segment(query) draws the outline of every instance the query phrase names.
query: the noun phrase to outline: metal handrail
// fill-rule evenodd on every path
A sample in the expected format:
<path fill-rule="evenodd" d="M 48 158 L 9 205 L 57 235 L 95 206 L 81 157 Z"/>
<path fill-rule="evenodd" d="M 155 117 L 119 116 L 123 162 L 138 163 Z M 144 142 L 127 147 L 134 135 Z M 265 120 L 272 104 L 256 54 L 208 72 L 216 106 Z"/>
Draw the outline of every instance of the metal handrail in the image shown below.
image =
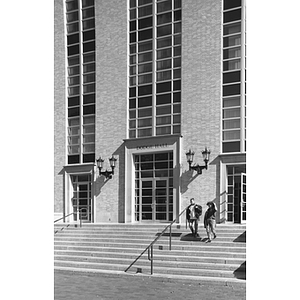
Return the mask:
<path fill-rule="evenodd" d="M 78 218 L 80 222 L 80 229 L 82 226 L 82 210 L 85 208 L 80 208 L 82 209 L 78 209 L 77 212 L 73 212 L 56 220 L 53 222 L 55 223 L 72 215 L 78 214 Z M 54 232 L 56 233 L 55 234 L 59 231 L 58 230 Z M 62 230 L 65 228 L 63 227 L 61 230 Z M 69 223 L 68 226 L 70 225 Z"/>
<path fill-rule="evenodd" d="M 171 228 L 174 222 L 186 211 L 187 207 L 171 222 L 171 223 L 167 225 L 159 235 L 149 244 L 135 260 L 128 266 L 124 272 L 127 272 L 138 260 L 148 249 L 148 260 L 150 260 L 151 264 L 151 276 L 153 273 L 153 246 L 158 240 L 167 230 L 169 227 L 170 229 L 169 246 L 169 250 L 171 250 L 171 242 L 172 237 Z"/>

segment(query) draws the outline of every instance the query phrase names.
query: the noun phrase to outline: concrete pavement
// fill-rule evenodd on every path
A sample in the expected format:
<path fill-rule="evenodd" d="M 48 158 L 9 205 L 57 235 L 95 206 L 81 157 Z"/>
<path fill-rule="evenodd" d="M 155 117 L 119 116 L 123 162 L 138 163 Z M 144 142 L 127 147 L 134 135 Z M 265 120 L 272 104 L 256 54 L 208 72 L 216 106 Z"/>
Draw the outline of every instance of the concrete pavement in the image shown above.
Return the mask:
<path fill-rule="evenodd" d="M 64 271 L 56 270 L 54 274 L 54 280 L 55 286 L 54 290 L 55 300 L 65 300 L 69 299 L 76 300 L 129 300 L 150 300 L 154 299 L 191 300 L 195 299 L 200 300 L 242 300 L 246 299 L 246 287 L 237 285 L 228 286 L 220 285 L 211 285 L 204 282 L 200 283 L 195 281 L 179 280 L 164 278 L 151 277 L 151 276 L 123 274 L 102 274 Z"/>

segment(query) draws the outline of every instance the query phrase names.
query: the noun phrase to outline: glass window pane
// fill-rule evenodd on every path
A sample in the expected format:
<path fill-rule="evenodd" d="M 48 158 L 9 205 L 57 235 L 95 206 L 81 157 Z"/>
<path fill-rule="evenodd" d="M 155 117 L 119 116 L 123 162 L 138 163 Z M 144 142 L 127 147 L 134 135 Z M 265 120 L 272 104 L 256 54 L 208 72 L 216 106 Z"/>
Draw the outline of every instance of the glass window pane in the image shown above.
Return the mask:
<path fill-rule="evenodd" d="M 171 70 L 169 70 L 170 71 L 157 72 L 157 81 L 161 81 L 170 80 L 171 78 Z"/>
<path fill-rule="evenodd" d="M 223 129 L 229 129 L 236 128 L 240 128 L 240 119 L 236 119 L 232 120 L 227 120 L 223 121 Z"/>
<path fill-rule="evenodd" d="M 165 48 L 167 49 L 158 50 L 157 53 L 157 59 L 159 59 L 168 58 L 172 56 L 172 48 Z"/>
<path fill-rule="evenodd" d="M 235 59 L 237 60 L 224 61 L 223 64 L 223 71 L 236 70 L 241 68 L 240 59 Z"/>
<path fill-rule="evenodd" d="M 228 107 L 239 106 L 240 104 L 240 97 L 232 97 L 228 98 L 224 98 L 223 101 L 223 107 Z"/>
<path fill-rule="evenodd" d="M 143 127 L 147 127 L 152 126 L 152 118 L 148 118 L 146 119 L 139 119 L 138 122 L 138 126 L 139 128 Z"/>
<path fill-rule="evenodd" d="M 68 34 L 78 32 L 79 30 L 79 24 L 77 21 L 76 23 L 68 24 L 67 25 L 67 32 Z"/>
<path fill-rule="evenodd" d="M 157 16 L 157 25 L 165 24 L 168 23 L 172 22 L 172 13 L 170 12 L 166 13 L 158 15 Z"/>
<path fill-rule="evenodd" d="M 157 39 L 157 49 L 170 46 L 172 45 L 172 37 L 167 37 L 163 38 Z"/>
<path fill-rule="evenodd" d="M 138 66 L 138 73 L 140 74 L 150 72 L 152 72 L 152 63 L 146 63 L 148 64 L 143 64 Z"/>
<path fill-rule="evenodd" d="M 148 41 L 146 42 L 142 42 L 138 44 L 138 51 L 141 52 L 145 51 L 152 50 L 152 41 Z"/>
<path fill-rule="evenodd" d="M 138 76 L 138 84 L 142 84 L 151 83 L 152 81 L 152 73 L 150 74 L 142 75 Z"/>
<path fill-rule="evenodd" d="M 233 85 L 223 86 L 223 96 L 237 95 L 240 94 L 240 84 L 231 84 Z"/>
<path fill-rule="evenodd" d="M 95 28 L 95 19 L 93 18 L 91 19 L 90 19 L 82 21 L 83 26 L 83 30 L 85 30 Z"/>
<path fill-rule="evenodd" d="M 229 118 L 240 117 L 240 108 L 235 108 L 231 109 L 224 109 L 223 112 L 223 117 L 224 119 Z"/>
<path fill-rule="evenodd" d="M 141 117 L 147 117 L 152 115 L 152 108 L 148 108 L 146 109 L 139 109 L 138 111 L 138 115 L 139 119 Z"/>
<path fill-rule="evenodd" d="M 172 0 L 167 0 L 169 1 L 160 2 L 162 3 L 157 3 L 157 10 L 158 14 L 160 12 L 167 11 L 172 9 Z"/>
<path fill-rule="evenodd" d="M 138 61 L 139 63 L 143 62 L 152 61 L 152 52 L 153 51 L 141 54 L 138 55 Z"/>
<path fill-rule="evenodd" d="M 152 4 L 147 6 L 139 8 L 138 9 L 138 16 L 139 18 L 144 16 L 151 15 L 152 15 Z"/>
<path fill-rule="evenodd" d="M 234 71 L 236 72 L 231 72 L 223 73 L 223 83 L 228 83 L 239 82 L 241 78 L 240 77 L 241 72 L 239 71 Z"/>
<path fill-rule="evenodd" d="M 238 57 L 241 57 L 241 48 L 239 47 L 235 47 L 237 48 L 232 48 L 223 50 L 223 58 L 226 59 Z"/>
<path fill-rule="evenodd" d="M 138 32 L 138 41 L 142 41 L 150 39 L 152 39 L 152 28 L 150 29 L 148 29 L 141 31 Z"/>
<path fill-rule="evenodd" d="M 69 11 L 73 10 L 78 9 L 78 4 L 77 0 L 72 1 L 66 2 L 66 10 Z"/>
<path fill-rule="evenodd" d="M 223 47 L 229 47 L 234 46 L 241 45 L 241 35 L 234 35 L 236 36 L 231 36 L 223 38 Z"/>
<path fill-rule="evenodd" d="M 171 126 L 166 126 L 168 127 L 157 127 L 156 130 L 156 134 L 158 135 L 162 135 L 171 134 Z M 167 177 L 168 176 L 167 172 L 168 173 L 167 169 L 166 171 L 159 171 L 160 175 L 158 176 L 163 176 L 163 175 Z M 161 174 L 161 172 L 163 173 L 165 174 Z"/>
<path fill-rule="evenodd" d="M 171 24 L 169 25 L 157 27 L 157 37 L 159 37 L 171 34 L 172 32 L 172 26 Z"/>
<path fill-rule="evenodd" d="M 171 116 L 166 116 L 162 117 L 157 117 L 156 120 L 156 124 L 158 125 L 162 125 L 171 124 Z"/>
<path fill-rule="evenodd" d="M 224 10 L 231 9 L 231 8 L 240 7 L 241 5 L 241 0 L 224 0 Z"/>
<path fill-rule="evenodd" d="M 227 35 L 236 33 L 240 33 L 241 31 L 241 24 L 240 22 L 238 23 L 231 24 L 227 25 L 225 25 L 224 24 L 223 35 Z"/>
<path fill-rule="evenodd" d="M 156 108 L 156 115 L 158 115 L 171 114 L 171 106 L 169 105 L 167 106 L 165 106 L 161 107 L 161 106 Z"/>
<path fill-rule="evenodd" d="M 139 129 L 138 132 L 138 137 L 142 137 L 151 136 L 152 134 L 152 128 L 148 128 L 150 129 Z M 152 173 L 151 176 L 149 177 L 152 177 Z"/>
<path fill-rule="evenodd" d="M 156 103 L 157 105 L 161 105 L 171 103 L 171 95 L 169 92 L 168 94 L 158 95 L 156 97 Z"/>
<path fill-rule="evenodd" d="M 139 30 L 142 29 L 150 27 L 152 27 L 152 17 L 147 17 L 149 18 L 145 18 L 138 20 L 138 28 Z"/>
<path fill-rule="evenodd" d="M 223 145 L 223 153 L 236 152 L 240 152 L 240 142 L 224 142 Z"/>
<path fill-rule="evenodd" d="M 240 131 L 238 130 L 234 131 L 229 131 L 223 132 L 223 139 L 224 141 L 229 140 L 240 140 Z"/>
<path fill-rule="evenodd" d="M 167 59 L 169 60 L 158 61 L 157 64 L 157 70 L 160 70 L 167 69 L 171 68 L 171 59 Z"/>
<path fill-rule="evenodd" d="M 165 82 L 161 83 L 157 83 L 156 86 L 156 92 L 158 93 L 162 93 L 171 91 L 171 82 Z"/>
<path fill-rule="evenodd" d="M 225 12 L 224 13 L 224 17 L 223 19 L 224 23 L 236 21 L 241 20 L 241 9 L 236 9 L 236 10 Z"/>

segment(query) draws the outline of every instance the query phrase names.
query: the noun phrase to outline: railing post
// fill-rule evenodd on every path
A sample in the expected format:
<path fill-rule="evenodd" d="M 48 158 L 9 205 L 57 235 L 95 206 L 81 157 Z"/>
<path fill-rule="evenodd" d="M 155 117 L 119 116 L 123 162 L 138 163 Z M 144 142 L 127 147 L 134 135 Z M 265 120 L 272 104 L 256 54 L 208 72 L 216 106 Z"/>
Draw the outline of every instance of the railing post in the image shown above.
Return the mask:
<path fill-rule="evenodd" d="M 151 276 L 153 273 L 153 245 L 151 245 Z"/>
<path fill-rule="evenodd" d="M 83 211 L 79 210 L 80 224 L 80 229 L 82 226 L 82 212 Z"/>

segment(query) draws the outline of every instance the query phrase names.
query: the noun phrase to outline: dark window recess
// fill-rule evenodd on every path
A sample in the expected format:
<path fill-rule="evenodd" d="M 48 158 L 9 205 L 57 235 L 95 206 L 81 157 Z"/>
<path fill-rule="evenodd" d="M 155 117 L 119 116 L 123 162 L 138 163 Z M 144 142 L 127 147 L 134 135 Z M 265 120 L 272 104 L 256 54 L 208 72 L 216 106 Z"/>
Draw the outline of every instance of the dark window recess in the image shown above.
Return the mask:
<path fill-rule="evenodd" d="M 152 29 L 153 28 L 141 31 L 138 32 L 138 41 L 144 41 L 142 40 L 152 39 Z"/>
<path fill-rule="evenodd" d="M 228 143 L 223 143 L 223 153 L 236 152 L 240 152 L 240 142 L 226 142 Z"/>
<path fill-rule="evenodd" d="M 241 5 L 241 0 L 224 0 L 224 10 L 230 9 L 236 7 L 240 7 Z"/>
<path fill-rule="evenodd" d="M 129 109 L 137 108 L 136 107 L 136 100 L 134 97 L 133 99 L 129 99 Z"/>
<path fill-rule="evenodd" d="M 82 3 L 83 8 L 84 7 L 93 6 L 94 4 L 94 0 L 83 0 Z"/>
<path fill-rule="evenodd" d="M 175 0 L 174 8 L 177 9 L 175 8 L 180 8 L 181 6 L 181 0 Z"/>
<path fill-rule="evenodd" d="M 79 45 L 76 45 L 68 47 L 68 56 L 75 55 L 75 54 L 79 54 Z"/>
<path fill-rule="evenodd" d="M 181 20 L 181 10 L 177 10 L 179 11 L 175 11 L 174 14 L 174 21 L 178 21 Z"/>
<path fill-rule="evenodd" d="M 94 17 L 94 9 L 93 7 L 91 8 L 83 9 L 82 11 L 82 15 L 83 19 L 85 19 L 89 18 Z"/>
<path fill-rule="evenodd" d="M 138 96 L 149 95 L 147 94 L 152 94 L 152 85 L 145 85 L 147 86 L 142 86 L 138 88 Z"/>
<path fill-rule="evenodd" d="M 172 0 L 167 0 L 169 1 L 165 1 L 157 4 L 157 11 L 158 13 L 163 11 L 167 11 L 172 9 Z"/>
<path fill-rule="evenodd" d="M 90 30 L 83 33 L 83 41 L 94 40 L 95 38 L 95 30 Z"/>
<path fill-rule="evenodd" d="M 130 33 L 130 43 L 132 43 L 136 42 L 136 32 L 132 32 L 134 33 Z"/>
<path fill-rule="evenodd" d="M 232 84 L 234 85 L 224 86 L 223 87 L 223 96 L 238 95 L 240 94 L 240 84 Z"/>
<path fill-rule="evenodd" d="M 174 93 L 173 96 L 173 102 L 176 103 L 181 102 L 181 92 L 177 93 Z"/>
<path fill-rule="evenodd" d="M 74 1 L 66 2 L 66 7 L 67 11 L 69 11 L 73 10 L 78 9 L 78 1 L 76 0 Z"/>
<path fill-rule="evenodd" d="M 68 35 L 67 38 L 67 43 L 68 45 L 75 44 L 79 42 L 79 33 L 75 33 L 77 34 Z"/>
<path fill-rule="evenodd" d="M 156 104 L 159 105 L 171 103 L 171 94 L 169 93 L 170 94 L 158 95 L 156 97 Z"/>
<path fill-rule="evenodd" d="M 136 0 L 130 0 L 130 8 L 135 7 L 136 7 Z"/>
<path fill-rule="evenodd" d="M 130 9 L 130 19 L 135 19 L 136 17 L 136 9 L 132 9 L 131 11 Z"/>
<path fill-rule="evenodd" d="M 136 29 L 136 20 L 132 21 L 130 21 L 130 31 L 135 31 Z"/>
<path fill-rule="evenodd" d="M 132 88 L 130 88 L 129 91 L 129 97 L 135 97 L 136 95 L 136 88 L 134 87 Z"/>
<path fill-rule="evenodd" d="M 152 106 L 152 96 L 148 97 L 138 98 L 138 107 L 140 108 L 150 106 Z"/>
<path fill-rule="evenodd" d="M 138 4 L 139 6 L 152 3 L 152 0 L 138 0 Z"/>
<path fill-rule="evenodd" d="M 74 164 L 79 163 L 80 159 L 80 156 L 78 155 L 69 155 L 68 158 L 68 164 Z"/>
<path fill-rule="evenodd" d="M 179 90 L 181 90 L 181 80 L 177 80 L 179 81 L 174 81 L 173 84 L 173 89 L 174 91 Z"/>
<path fill-rule="evenodd" d="M 68 117 L 70 117 L 79 116 L 80 114 L 80 108 L 78 107 L 74 108 L 72 108 L 68 109 Z"/>
<path fill-rule="evenodd" d="M 165 24 L 167 23 L 171 23 L 172 21 L 172 12 L 167 12 L 169 13 L 165 13 L 163 14 L 157 15 L 157 25 Z"/>
<path fill-rule="evenodd" d="M 88 106 L 84 106 L 83 109 L 83 115 L 95 114 L 95 105 L 86 105 Z"/>
<path fill-rule="evenodd" d="M 84 95 L 83 98 L 83 104 L 86 104 L 95 103 L 95 94 L 90 94 L 88 95 Z"/>
<path fill-rule="evenodd" d="M 87 30 L 90 29 L 95 28 L 95 20 L 93 19 L 90 19 L 86 20 L 82 22 L 83 28 L 83 30 Z"/>
<path fill-rule="evenodd" d="M 157 93 L 160 93 L 167 92 L 171 91 L 171 82 L 163 82 L 165 83 L 161 83 L 157 84 Z"/>
<path fill-rule="evenodd" d="M 224 73 L 223 76 L 223 83 L 228 83 L 239 82 L 240 80 L 240 76 L 241 72 L 240 71 L 236 71 L 234 72 Z"/>
<path fill-rule="evenodd" d="M 68 106 L 70 107 L 74 106 L 78 106 L 80 104 L 80 100 L 79 96 L 75 96 L 77 97 L 69 97 L 68 100 Z"/>
<path fill-rule="evenodd" d="M 237 10 L 226 12 L 224 14 L 224 23 L 240 20 L 241 20 L 241 9 L 237 9 Z"/>
<path fill-rule="evenodd" d="M 94 162 L 95 162 L 95 153 L 90 153 L 92 154 L 83 154 L 83 163 Z"/>
<path fill-rule="evenodd" d="M 152 17 L 147 17 L 149 18 L 140 19 L 138 22 L 138 28 L 139 30 L 145 28 L 152 27 Z"/>
<path fill-rule="evenodd" d="M 95 51 L 95 43 L 94 41 L 92 42 L 88 42 L 83 44 L 83 52 L 86 52 Z"/>

